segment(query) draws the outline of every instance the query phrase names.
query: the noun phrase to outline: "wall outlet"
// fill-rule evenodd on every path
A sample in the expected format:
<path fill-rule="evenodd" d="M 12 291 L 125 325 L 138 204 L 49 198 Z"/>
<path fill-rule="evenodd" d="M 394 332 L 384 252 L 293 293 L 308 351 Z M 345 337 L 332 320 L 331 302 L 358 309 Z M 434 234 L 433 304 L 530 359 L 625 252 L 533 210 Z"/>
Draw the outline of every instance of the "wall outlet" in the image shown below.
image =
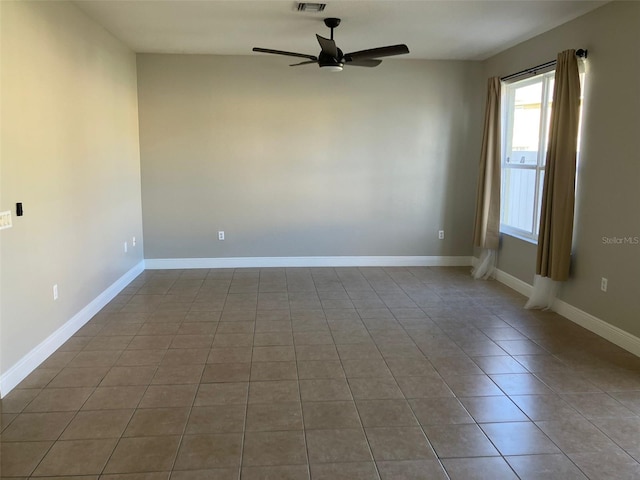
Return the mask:
<path fill-rule="evenodd" d="M 218 231 L 218 240 L 225 240 L 225 232 L 223 231 Z"/>
<path fill-rule="evenodd" d="M 54 301 L 58 299 L 58 285 L 56 284 L 54 285 L 53 286 L 53 299 Z"/>
<path fill-rule="evenodd" d="M 444 230 L 439 230 L 438 234 L 438 238 L 441 240 L 443 240 L 445 238 L 444 234 Z"/>
<path fill-rule="evenodd" d="M 603 292 L 607 292 L 608 284 L 608 279 L 604 277 L 602 277 L 601 280 L 601 289 Z"/>
<path fill-rule="evenodd" d="M 132 238 L 132 246 L 135 247 L 136 245 L 136 238 L 134 235 Z"/>
<path fill-rule="evenodd" d="M 128 242 L 125 241 L 124 244 L 124 253 L 127 253 L 128 251 Z"/>

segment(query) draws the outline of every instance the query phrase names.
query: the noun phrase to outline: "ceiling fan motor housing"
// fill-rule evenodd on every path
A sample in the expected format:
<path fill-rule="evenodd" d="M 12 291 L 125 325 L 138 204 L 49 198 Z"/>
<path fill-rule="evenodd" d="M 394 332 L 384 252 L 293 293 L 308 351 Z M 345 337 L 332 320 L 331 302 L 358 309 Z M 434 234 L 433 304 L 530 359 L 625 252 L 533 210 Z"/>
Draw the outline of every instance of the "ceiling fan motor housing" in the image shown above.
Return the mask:
<path fill-rule="evenodd" d="M 338 55 L 337 59 L 331 56 L 331 55 L 324 52 L 320 52 L 318 60 L 319 67 L 344 67 L 344 55 L 341 49 L 337 48 Z"/>

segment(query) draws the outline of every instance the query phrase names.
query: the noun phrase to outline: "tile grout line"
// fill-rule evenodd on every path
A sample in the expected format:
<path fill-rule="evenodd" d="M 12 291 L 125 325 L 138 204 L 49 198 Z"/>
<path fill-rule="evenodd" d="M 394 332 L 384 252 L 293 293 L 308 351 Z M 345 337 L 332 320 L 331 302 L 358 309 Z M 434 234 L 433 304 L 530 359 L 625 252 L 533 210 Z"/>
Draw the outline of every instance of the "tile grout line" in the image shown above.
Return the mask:
<path fill-rule="evenodd" d="M 287 294 L 287 298 L 289 317 L 291 324 L 291 331 L 294 354 L 294 360 L 296 367 L 296 371 L 298 396 L 300 403 L 300 411 L 302 426 L 302 437 L 304 442 L 305 452 L 307 462 L 306 466 L 308 478 L 311 478 L 311 462 L 309 452 L 307 437 L 307 433 L 304 420 L 304 409 L 303 405 L 298 362 L 296 345 L 295 340 L 295 335 L 293 329 L 293 324 L 291 312 L 291 305 L 289 301 L 289 291 L 288 287 L 289 281 L 285 271 L 285 283 Z"/>
<path fill-rule="evenodd" d="M 419 421 L 412 406 L 398 385 L 396 377 L 393 373 L 387 362 L 387 358 L 385 356 L 380 350 L 378 344 L 372 336 L 372 340 L 382 359 L 388 369 L 398 388 L 402 393 L 404 399 L 411 412 L 412 416 L 416 422 L 417 427 L 419 428 L 428 445 L 431 452 L 447 477 L 449 478 L 449 475 L 435 449 L 432 443 L 425 432 L 423 427 Z M 395 316 L 384 300 L 379 298 L 390 312 L 394 319 L 408 336 L 408 334 L 402 325 L 400 324 Z M 404 289 L 392 279 L 392 280 L 404 293 Z M 372 288 L 378 297 L 380 296 L 373 285 Z M 409 336 L 414 346 L 419 349 L 412 338 Z M 364 324 L 365 328 L 370 333 L 368 326 Z M 387 272 L 383 267 L 383 271 Z"/>
<path fill-rule="evenodd" d="M 376 461 L 360 415 L 357 405 L 356 400 L 353 395 L 349 381 L 344 368 L 343 360 L 339 353 L 333 332 L 326 318 L 326 313 L 323 305 L 322 309 L 329 332 L 333 340 L 333 344 L 336 349 L 336 351 L 342 370 L 345 374 L 345 382 L 349 391 L 354 408 L 356 412 L 362 433 L 364 437 L 372 464 L 378 479 L 381 479 L 381 477 L 378 466 Z M 348 297 L 348 293 L 342 281 L 336 271 L 332 269 L 336 277 L 340 280 L 340 284 Z M 348 462 L 334 462 L 337 463 L 350 463 Z M 317 286 L 316 287 L 316 295 L 318 295 Z"/>
<path fill-rule="evenodd" d="M 370 443 L 369 437 L 366 432 L 359 407 L 351 389 L 351 384 L 347 376 L 346 380 L 352 396 L 354 404 L 369 451 L 377 474 L 380 479 L 382 477 Z M 354 308 L 364 328 L 371 339 L 372 342 L 393 378 L 398 388 L 397 382 L 390 369 L 375 340 L 371 335 L 370 331 L 366 324 L 363 320 L 358 310 L 354 304 Z M 367 283 L 372 290 L 380 300 L 384 305 L 384 303 L 370 283 L 358 268 L 359 273 Z M 343 359 L 339 354 L 340 361 L 344 371 Z M 350 299 L 353 300 L 346 287 L 345 290 Z M 346 370 L 344 375 L 346 376 Z"/>
<path fill-rule="evenodd" d="M 191 417 L 198 393 L 202 384 L 202 379 L 207 366 L 208 354 L 199 377 L 194 397 L 188 410 L 185 424 L 177 446 L 175 455 L 171 464 L 169 472 L 169 478 L 172 477 L 183 443 Z M 216 325 L 209 348 L 209 352 L 212 348 L 212 345 L 215 338 L 215 335 L 219 326 L 219 319 Z M 203 280 L 194 299 L 201 292 L 204 285 L 204 280 Z M 185 323 L 186 315 L 181 324 L 181 325 Z M 209 273 L 207 270 L 207 274 L 204 278 L 206 279 Z M 189 303 L 192 307 L 193 302 Z"/>
<path fill-rule="evenodd" d="M 105 475 L 105 470 L 110 461 L 123 438 L 128 438 L 123 436 L 131 422 L 143 399 L 151 384 L 153 377 L 152 377 L 141 396 L 133 410 L 132 414 L 119 437 L 116 442 L 101 471 L 99 474 L 99 478 Z M 150 318 L 153 312 L 149 312 L 145 317 L 145 319 Z M 155 367 L 154 376 L 157 374 L 159 364 Z M 126 306 L 129 302 L 126 302 L 122 307 Z M 164 352 L 163 359 L 167 352 Z M 144 321 L 141 325 L 148 322 Z M 174 281 L 171 285 L 175 284 L 175 279 Z M 140 286 L 137 291 L 141 288 Z M 168 291 L 170 288 L 168 286 Z M 131 343 L 130 341 L 128 345 Z M 133 294 L 132 297 L 133 299 Z"/>
<path fill-rule="evenodd" d="M 251 347 L 251 357 L 249 363 L 249 374 L 247 382 L 247 392 L 244 418 L 242 435 L 240 447 L 240 457 L 237 478 L 240 480 L 243 476 L 242 472 L 244 464 L 244 453 L 247 429 L 247 425 L 249 405 L 251 390 L 251 376 L 253 368 L 253 359 L 255 338 L 257 319 L 257 311 L 259 298 L 259 294 L 260 272 L 258 275 L 258 287 L 256 293 L 256 312 L 254 317 Z M 227 294 L 228 295 L 231 290 L 231 288 L 237 269 L 234 269 L 231 282 Z M 225 302 L 225 308 L 226 306 L 226 300 Z"/>

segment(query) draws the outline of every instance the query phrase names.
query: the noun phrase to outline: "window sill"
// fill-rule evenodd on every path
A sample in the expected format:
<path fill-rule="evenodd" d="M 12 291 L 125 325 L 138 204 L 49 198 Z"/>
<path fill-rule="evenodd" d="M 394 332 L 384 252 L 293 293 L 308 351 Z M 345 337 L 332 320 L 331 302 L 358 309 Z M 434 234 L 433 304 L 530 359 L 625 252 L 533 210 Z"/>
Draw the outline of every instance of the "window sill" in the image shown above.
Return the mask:
<path fill-rule="evenodd" d="M 521 235 L 515 232 L 509 231 L 500 230 L 500 234 L 515 238 L 522 241 L 529 243 L 533 245 L 537 245 L 537 240 L 527 236 Z"/>

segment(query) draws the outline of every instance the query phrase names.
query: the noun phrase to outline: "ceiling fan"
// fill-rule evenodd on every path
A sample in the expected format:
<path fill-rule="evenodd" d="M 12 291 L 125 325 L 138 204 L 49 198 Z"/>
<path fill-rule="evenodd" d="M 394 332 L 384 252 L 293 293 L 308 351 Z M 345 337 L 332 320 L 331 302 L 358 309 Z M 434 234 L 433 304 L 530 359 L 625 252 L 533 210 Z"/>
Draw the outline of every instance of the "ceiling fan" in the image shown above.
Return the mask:
<path fill-rule="evenodd" d="M 304 61 L 289 66 L 297 66 L 317 63 L 319 67 L 331 71 L 342 71 L 345 65 L 349 65 L 365 67 L 376 67 L 383 61 L 378 58 L 399 55 L 410 53 L 407 45 L 401 44 L 375 48 L 344 54 L 342 50 L 338 48 L 333 38 L 333 31 L 342 21 L 338 18 L 325 18 L 324 22 L 327 27 L 331 29 L 331 38 L 328 39 L 316 34 L 317 39 L 321 47 L 321 51 L 318 56 L 277 50 L 254 47 L 252 51 L 272 54 L 289 56 L 308 59 Z"/>

